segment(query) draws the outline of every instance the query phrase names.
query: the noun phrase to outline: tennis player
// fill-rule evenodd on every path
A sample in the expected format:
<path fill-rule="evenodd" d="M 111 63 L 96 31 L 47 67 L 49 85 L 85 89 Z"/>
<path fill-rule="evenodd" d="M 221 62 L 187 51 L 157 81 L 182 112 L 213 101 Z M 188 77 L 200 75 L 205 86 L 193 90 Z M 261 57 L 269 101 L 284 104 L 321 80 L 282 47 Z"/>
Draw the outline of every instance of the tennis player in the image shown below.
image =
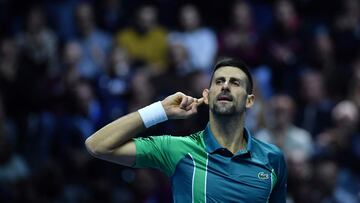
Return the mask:
<path fill-rule="evenodd" d="M 170 177 L 172 181 L 173 202 L 230 202 L 263 203 L 267 202 L 286 203 L 286 190 L 287 172 L 283 154 L 276 146 L 262 142 L 254 138 L 244 126 L 246 110 L 253 105 L 254 101 L 252 77 L 246 65 L 241 61 L 234 59 L 228 58 L 218 61 L 215 65 L 209 89 L 203 90 L 203 97 L 198 99 L 179 92 L 169 96 L 163 100 L 156 102 L 137 111 L 124 116 L 110 123 L 89 137 L 86 141 L 87 149 L 93 156 L 123 165 L 138 168 L 156 168 L 162 171 Z M 168 135 L 154 136 L 143 138 L 135 138 L 136 135 L 145 129 L 169 119 L 185 119 L 197 113 L 198 106 L 203 104 L 209 105 L 209 121 L 204 130 L 190 135 L 181 137 Z"/>

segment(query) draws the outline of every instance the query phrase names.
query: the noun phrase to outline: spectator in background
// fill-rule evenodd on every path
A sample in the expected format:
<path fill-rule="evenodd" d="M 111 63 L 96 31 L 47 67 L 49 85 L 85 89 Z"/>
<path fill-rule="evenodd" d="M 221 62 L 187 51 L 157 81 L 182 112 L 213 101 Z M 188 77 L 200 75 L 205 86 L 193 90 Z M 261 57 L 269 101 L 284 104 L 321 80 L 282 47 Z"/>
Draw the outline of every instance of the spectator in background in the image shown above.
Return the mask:
<path fill-rule="evenodd" d="M 48 78 L 52 76 L 56 73 L 58 68 L 57 49 L 57 37 L 47 26 L 45 17 L 41 7 L 32 7 L 27 15 L 27 17 L 24 31 L 18 34 L 16 40 L 18 44 L 19 57 L 18 72 L 16 83 L 15 91 L 17 92 L 17 100 L 21 100 L 21 103 L 14 103 L 19 106 L 23 112 L 31 111 L 39 111 L 46 108 L 46 100 L 48 99 L 47 88 Z"/>
<path fill-rule="evenodd" d="M 241 0 L 237 0 L 234 4 L 232 8 L 231 25 L 224 30 L 219 36 L 219 54 L 229 56 L 240 58 L 247 62 L 251 68 L 259 64 L 262 62 L 261 57 L 260 37 L 256 29 L 251 8 L 248 2 Z"/>
<path fill-rule="evenodd" d="M 144 66 L 153 73 L 158 74 L 166 70 L 167 60 L 166 58 L 167 54 L 167 43 L 166 39 L 167 31 L 162 27 L 158 24 L 157 13 L 157 9 L 152 5 L 143 5 L 136 10 L 135 23 L 133 26 L 118 31 L 116 35 L 116 39 L 117 45 L 124 48 L 128 52 L 131 59 L 138 64 Z"/>
<path fill-rule="evenodd" d="M 11 87 L 15 81 L 17 76 L 18 66 L 19 61 L 18 60 L 18 49 L 17 45 L 14 40 L 14 39 L 9 38 L 5 38 L 0 40 L 0 89 L 4 94 L 5 92 L 12 93 L 7 91 L 12 88 Z"/>
<path fill-rule="evenodd" d="M 15 127 L 13 122 L 11 121 L 7 115 L 7 114 L 3 100 L 3 97 L 0 93 L 0 136 L 5 136 L 5 137 L 9 143 L 10 144 L 14 146 L 17 142 L 17 132 L 16 127 Z"/>
<path fill-rule="evenodd" d="M 27 164 L 21 155 L 17 154 L 13 146 L 14 146 L 10 141 L 7 136 L 8 135 L 0 134 L 0 188 L 5 187 L 9 187 L 21 180 L 29 176 L 29 169 Z"/>
<path fill-rule="evenodd" d="M 255 74 L 253 79 L 254 85 L 254 91 L 257 95 L 253 105 L 252 108 L 247 110 L 247 115 L 245 123 L 246 123 L 246 126 L 249 130 L 251 132 L 255 135 L 260 130 L 264 129 L 266 126 L 266 120 L 265 116 L 267 112 L 265 110 L 267 107 L 266 102 L 268 101 L 263 95 L 263 89 L 259 85 L 258 78 L 257 80 L 256 75 Z"/>
<path fill-rule="evenodd" d="M 359 166 L 360 158 L 359 147 L 360 143 L 359 122 L 359 111 L 357 106 L 353 102 L 345 100 L 338 103 L 334 108 L 331 115 L 335 126 L 318 135 L 316 142 L 317 148 L 317 157 L 331 157 L 337 164 L 339 168 L 338 171 L 337 187 L 333 192 L 334 196 L 338 198 L 339 202 L 354 203 L 360 200 L 358 193 L 360 190 L 360 170 Z"/>
<path fill-rule="evenodd" d="M 157 171 L 146 169 L 135 170 L 136 175 L 135 177 L 134 186 L 136 193 L 136 197 L 135 202 L 159 202 L 157 203 L 167 202 L 167 200 L 171 198 L 169 195 L 171 192 L 169 189 L 170 184 L 168 183 L 167 182 L 167 177 Z M 166 186 L 168 187 L 163 187 Z"/>
<path fill-rule="evenodd" d="M 80 44 L 73 41 L 71 41 L 64 44 L 62 52 L 61 62 L 61 66 L 62 72 L 56 79 L 51 87 L 51 92 L 54 99 L 54 110 L 61 115 L 68 111 L 69 106 L 67 106 L 69 97 L 69 92 L 82 77 L 81 76 L 79 67 L 81 60 L 82 54 L 82 50 Z"/>
<path fill-rule="evenodd" d="M 8 113 L 13 113 L 17 107 L 17 106 L 13 104 L 17 101 L 15 87 L 19 73 L 18 74 L 19 66 L 19 61 L 18 48 L 16 43 L 14 39 L 10 38 L 5 38 L 0 40 L 0 92 L 3 97 L 1 102 L 3 102 L 6 107 Z"/>
<path fill-rule="evenodd" d="M 338 196 L 335 191 L 338 178 L 339 167 L 336 161 L 332 160 L 325 159 L 321 160 L 316 160 L 314 167 L 314 181 L 312 186 L 315 190 L 307 196 L 308 198 L 306 202 L 315 203 L 323 202 L 340 203 L 353 203 L 355 202 L 350 202 L 345 199 Z"/>
<path fill-rule="evenodd" d="M 190 57 L 188 52 L 186 48 L 183 44 L 177 43 L 173 43 L 175 44 L 169 44 L 169 71 L 173 74 L 183 76 L 188 74 L 194 71 L 194 68 L 190 60 Z"/>
<path fill-rule="evenodd" d="M 352 67 L 352 76 L 351 80 L 349 84 L 349 96 L 352 101 L 356 104 L 358 109 L 360 109 L 360 54 L 358 54 L 358 55 L 353 61 L 351 65 Z M 359 124 L 360 126 L 360 123 Z"/>
<path fill-rule="evenodd" d="M 105 73 L 100 76 L 97 82 L 97 94 L 99 97 L 104 114 L 104 122 L 108 122 L 117 118 L 127 113 L 128 105 L 128 100 L 127 102 L 130 87 L 129 86 L 132 75 L 135 70 L 132 63 L 129 58 L 128 54 L 125 49 L 114 45 L 107 60 L 108 62 L 106 66 Z"/>
<path fill-rule="evenodd" d="M 325 74 L 330 71 L 336 68 L 337 63 L 336 58 L 336 52 L 333 38 L 330 35 L 330 31 L 324 26 L 318 26 L 314 31 L 311 42 L 312 46 L 306 47 L 308 48 L 307 53 L 307 58 L 306 58 L 313 67 L 317 68 Z"/>
<path fill-rule="evenodd" d="M 338 158 L 338 162 L 344 166 L 351 166 L 358 167 L 352 163 L 360 159 L 359 153 L 355 152 L 358 151 L 356 146 L 360 144 L 359 139 L 359 126 L 357 125 L 359 120 L 359 114 L 357 106 L 353 102 L 345 100 L 337 104 L 334 108 L 331 114 L 332 119 L 335 127 L 330 128 L 319 134 L 316 140 L 318 148 L 318 156 L 330 156 Z M 345 154 L 345 158 L 343 158 Z"/>
<path fill-rule="evenodd" d="M 80 67 L 79 67 L 81 62 L 82 56 L 82 51 L 81 46 L 79 43 L 75 42 L 69 42 L 64 45 L 63 56 L 63 72 L 62 77 L 63 75 L 62 81 L 64 86 L 63 89 L 64 90 L 70 86 L 75 83 L 81 78 Z"/>
<path fill-rule="evenodd" d="M 314 159 L 313 164 L 313 180 L 311 192 L 307 193 L 307 197 L 306 202 L 313 203 L 323 202 L 340 203 L 356 203 L 360 200 L 358 192 L 359 192 L 359 185 L 360 187 L 359 177 L 353 176 L 349 176 L 344 168 L 341 167 L 341 164 L 332 158 L 322 157 Z M 350 187 L 352 189 L 349 191 Z"/>
<path fill-rule="evenodd" d="M 43 0 L 45 1 L 41 1 L 41 2 L 44 6 L 46 13 L 47 14 L 49 23 L 56 33 L 59 38 L 60 42 L 66 42 L 70 40 L 74 40 L 76 36 L 76 23 L 74 19 L 75 17 L 75 11 L 80 2 L 83 2 L 80 0 L 63 0 L 59 1 Z"/>
<path fill-rule="evenodd" d="M 17 40 L 19 47 L 19 51 L 23 58 L 22 59 L 27 66 L 31 65 L 34 68 L 31 70 L 27 70 L 28 74 L 34 71 L 36 72 L 31 74 L 48 74 L 53 73 L 57 70 L 58 62 L 57 53 L 58 45 L 57 36 L 46 26 L 47 20 L 43 11 L 41 7 L 36 6 L 31 8 L 28 14 L 26 21 L 25 30 L 17 36 Z"/>
<path fill-rule="evenodd" d="M 101 125 L 102 111 L 98 99 L 94 93 L 93 86 L 87 81 L 81 78 L 75 82 L 70 84 L 65 95 L 65 100 L 67 109 L 67 114 L 65 114 L 64 118 L 60 124 L 59 132 L 57 132 L 56 149 L 60 157 L 69 150 L 76 148 L 80 148 L 84 140 L 88 137 L 88 133 L 92 133 Z"/>
<path fill-rule="evenodd" d="M 298 65 L 301 60 L 302 46 L 300 28 L 300 20 L 292 2 L 288 0 L 279 0 L 275 2 L 274 13 L 275 20 L 274 25 L 267 38 L 267 64 L 271 67 L 273 74 L 273 81 L 275 90 L 285 92 L 291 95 L 295 92 L 296 80 L 298 76 Z"/>
<path fill-rule="evenodd" d="M 11 74 L 8 74 L 8 79 L 12 80 L 5 93 L 6 97 L 5 101 L 8 105 L 7 110 L 15 122 L 18 129 L 18 142 L 16 148 L 20 151 L 26 151 L 26 147 L 28 139 L 28 131 L 33 120 L 30 114 L 36 114 L 49 108 L 49 103 L 50 93 L 48 84 L 50 78 L 57 74 L 59 65 L 57 55 L 58 46 L 56 35 L 47 27 L 47 20 L 41 7 L 37 6 L 31 6 L 27 12 L 24 21 L 24 29 L 16 34 L 16 46 L 12 48 L 18 50 L 5 49 L 9 59 L 11 54 L 16 63 L 12 65 L 14 69 Z"/>
<path fill-rule="evenodd" d="M 182 31 L 177 31 L 169 33 L 168 39 L 170 44 L 180 44 L 186 48 L 191 64 L 194 69 L 203 71 L 208 72 L 211 70 L 211 67 L 217 53 L 217 43 L 216 36 L 214 31 L 201 25 L 201 18 L 200 14 L 198 10 L 194 5 L 190 4 L 186 4 L 180 8 L 180 13 L 179 18 Z"/>
<path fill-rule="evenodd" d="M 337 61 L 337 50 L 335 50 L 335 46 L 333 38 L 330 34 L 330 32 L 325 26 L 320 26 L 314 29 L 314 33 L 312 37 L 312 46 L 309 46 L 306 55 L 310 66 L 318 70 L 323 75 L 325 84 L 326 90 L 329 94 L 328 97 L 334 100 L 338 100 L 345 97 L 347 92 L 343 90 L 346 89 L 347 82 L 346 78 L 349 77 L 349 70 Z"/>
<path fill-rule="evenodd" d="M 288 194 L 290 194 L 290 198 L 287 202 L 301 203 L 302 202 L 313 203 L 308 195 L 313 193 L 314 189 L 312 186 L 313 182 L 313 164 L 311 161 L 311 157 L 308 157 L 303 151 L 295 150 L 286 156 L 288 167 L 288 174 L 289 172 L 288 181 Z"/>
<path fill-rule="evenodd" d="M 76 20 L 77 26 L 78 36 L 76 40 L 80 45 L 82 50 L 81 60 L 79 66 L 79 71 L 81 76 L 88 79 L 93 80 L 101 73 L 102 73 L 105 65 L 106 56 L 110 50 L 111 44 L 111 38 L 108 34 L 97 28 L 95 18 L 91 4 L 87 3 L 82 3 L 77 6 L 76 12 Z"/>
<path fill-rule="evenodd" d="M 305 159 L 308 160 L 312 156 L 313 150 L 313 144 L 311 135 L 305 130 L 297 127 L 293 124 L 296 108 L 295 104 L 291 97 L 287 95 L 276 95 L 272 97 L 269 103 L 269 120 L 268 127 L 260 131 L 254 136 L 265 142 L 272 143 L 284 150 L 285 157 L 290 156 L 290 154 L 295 153 L 298 151 L 304 153 Z"/>
<path fill-rule="evenodd" d="M 331 125 L 331 111 L 334 105 L 332 101 L 328 99 L 323 77 L 320 72 L 309 70 L 303 73 L 300 77 L 300 89 L 299 87 L 300 95 L 300 101 L 298 117 L 298 126 L 308 131 L 314 137 Z"/>
<path fill-rule="evenodd" d="M 145 70 L 138 70 L 134 75 L 130 83 L 130 89 L 129 108 L 129 112 L 133 112 L 134 111 L 140 107 L 149 103 L 154 100 L 155 96 L 156 96 L 155 89 L 154 85 L 151 82 L 151 73 Z"/>
<path fill-rule="evenodd" d="M 127 22 L 126 23 L 126 18 L 128 14 L 126 12 L 126 6 L 125 8 L 126 1 L 122 0 L 103 0 L 105 1 L 100 1 L 99 9 L 95 10 L 97 11 L 97 15 L 99 16 L 100 26 L 107 31 L 113 33 L 120 28 L 123 28 Z"/>
<path fill-rule="evenodd" d="M 345 63 L 350 60 L 360 51 L 359 47 L 360 43 L 360 37 L 359 33 L 360 23 L 360 2 L 356 0 L 343 0 L 345 1 L 340 1 L 341 3 L 340 13 L 333 22 L 333 27 L 334 27 L 333 31 L 335 39 L 336 44 L 336 48 L 338 52 L 338 57 L 341 61 Z"/>
<path fill-rule="evenodd" d="M 167 71 L 157 76 L 151 78 L 151 83 L 154 84 L 156 91 L 160 98 L 164 97 L 177 91 L 186 91 L 186 84 L 182 81 L 188 81 L 188 75 L 194 71 L 193 67 L 190 62 L 189 58 L 188 53 L 185 47 L 180 44 L 170 44 L 169 49 L 169 66 L 167 69 Z"/>

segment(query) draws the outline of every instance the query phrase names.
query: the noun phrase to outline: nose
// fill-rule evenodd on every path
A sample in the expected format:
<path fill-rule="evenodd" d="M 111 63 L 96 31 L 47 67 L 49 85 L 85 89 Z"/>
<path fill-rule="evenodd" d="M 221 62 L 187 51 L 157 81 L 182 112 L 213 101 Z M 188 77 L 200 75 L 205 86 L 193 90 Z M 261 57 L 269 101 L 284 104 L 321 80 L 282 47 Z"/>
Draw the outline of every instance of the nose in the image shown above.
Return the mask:
<path fill-rule="evenodd" d="M 225 81 L 223 84 L 221 89 L 224 90 L 229 90 L 229 81 Z"/>

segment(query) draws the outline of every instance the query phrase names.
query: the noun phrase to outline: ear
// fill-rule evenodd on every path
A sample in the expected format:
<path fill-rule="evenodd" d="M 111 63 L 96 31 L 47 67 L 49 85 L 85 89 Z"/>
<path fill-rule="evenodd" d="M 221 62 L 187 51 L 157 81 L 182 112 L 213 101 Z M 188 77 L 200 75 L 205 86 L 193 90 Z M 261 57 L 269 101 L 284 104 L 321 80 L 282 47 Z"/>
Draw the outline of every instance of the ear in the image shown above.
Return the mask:
<path fill-rule="evenodd" d="M 252 107 L 254 103 L 255 97 L 253 94 L 249 94 L 247 97 L 246 104 L 246 108 L 248 108 Z"/>
<path fill-rule="evenodd" d="M 209 89 L 204 89 L 202 95 L 204 99 L 204 102 L 207 106 L 209 103 Z"/>

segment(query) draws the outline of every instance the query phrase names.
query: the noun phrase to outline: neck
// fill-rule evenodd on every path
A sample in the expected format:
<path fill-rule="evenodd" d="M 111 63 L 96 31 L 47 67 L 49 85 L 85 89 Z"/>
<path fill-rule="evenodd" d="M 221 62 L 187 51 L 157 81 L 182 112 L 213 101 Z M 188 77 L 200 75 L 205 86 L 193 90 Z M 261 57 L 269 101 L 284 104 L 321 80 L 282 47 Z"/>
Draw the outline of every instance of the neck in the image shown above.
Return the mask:
<path fill-rule="evenodd" d="M 238 151 L 245 148 L 246 146 L 246 141 L 244 137 L 244 119 L 245 115 L 244 113 L 239 116 L 220 115 L 215 115 L 212 113 L 210 113 L 209 121 L 210 123 L 210 128 L 215 138 L 221 146 L 226 148 L 234 154 Z"/>

